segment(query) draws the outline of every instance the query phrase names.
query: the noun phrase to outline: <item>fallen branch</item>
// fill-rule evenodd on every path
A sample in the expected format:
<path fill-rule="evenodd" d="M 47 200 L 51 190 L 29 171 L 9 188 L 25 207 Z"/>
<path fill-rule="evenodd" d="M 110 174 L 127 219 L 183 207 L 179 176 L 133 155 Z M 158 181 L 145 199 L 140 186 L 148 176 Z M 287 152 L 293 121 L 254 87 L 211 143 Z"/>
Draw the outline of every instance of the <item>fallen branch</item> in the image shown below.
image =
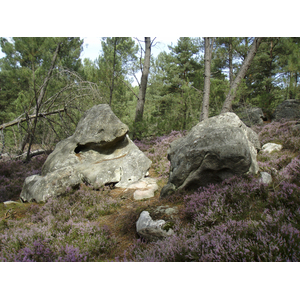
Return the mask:
<path fill-rule="evenodd" d="M 9 209 L 5 214 L 6 215 L 2 218 L 3 220 L 8 219 L 11 217 L 16 215 L 16 212 L 14 211 L 11 210 L 13 209 Z"/>
<path fill-rule="evenodd" d="M 49 154 L 53 151 L 52 150 L 48 150 L 38 149 L 40 150 L 36 150 L 32 152 L 29 154 L 30 158 L 43 154 Z M 27 153 L 28 152 L 26 152 L 22 154 L 14 157 L 11 159 L 21 159 L 26 157 Z"/>
<path fill-rule="evenodd" d="M 27 120 L 35 118 L 36 116 L 36 114 L 32 114 L 34 115 L 29 115 L 28 118 L 18 118 L 14 120 L 4 124 L 0 125 L 0 130 L 1 130 L 8 127 L 21 123 Z M 55 114 L 66 111 L 66 108 L 65 108 L 54 111 L 43 113 L 39 113 L 37 116 L 39 117 L 43 117 L 49 115 Z"/>

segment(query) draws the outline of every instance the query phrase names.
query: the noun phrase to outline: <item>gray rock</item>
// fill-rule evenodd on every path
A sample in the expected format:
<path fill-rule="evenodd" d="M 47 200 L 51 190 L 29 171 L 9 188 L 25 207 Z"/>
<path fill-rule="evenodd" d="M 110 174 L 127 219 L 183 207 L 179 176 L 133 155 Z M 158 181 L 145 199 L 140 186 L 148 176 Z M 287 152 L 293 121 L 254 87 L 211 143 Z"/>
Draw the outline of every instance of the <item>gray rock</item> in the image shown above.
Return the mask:
<path fill-rule="evenodd" d="M 293 99 L 289 99 L 284 101 L 276 107 L 274 114 L 274 121 L 280 121 L 281 119 L 292 120 L 300 119 L 300 100 Z"/>
<path fill-rule="evenodd" d="M 136 190 L 133 195 L 133 197 L 135 200 L 139 200 L 146 199 L 154 197 L 154 194 L 157 189 L 158 191 L 158 186 L 156 182 L 156 179 L 148 177 L 130 185 L 128 188 L 131 189 L 136 189 Z"/>
<path fill-rule="evenodd" d="M 34 175 L 30 176 L 26 178 L 21 192 L 20 197 L 23 202 L 46 202 L 48 198 L 55 196 L 60 195 L 66 192 L 70 188 L 74 188 L 78 187 L 82 181 L 79 174 L 77 174 L 72 166 L 68 166 L 54 171 L 44 176 Z"/>
<path fill-rule="evenodd" d="M 0 154 L 0 160 L 5 161 L 9 161 L 10 159 L 10 155 L 9 157 L 8 153 L 2 153 L 4 154 Z"/>
<path fill-rule="evenodd" d="M 167 231 L 161 228 L 166 222 L 163 220 L 159 220 L 153 221 L 148 211 L 143 211 L 140 215 L 139 219 L 136 223 L 136 229 L 138 234 L 142 237 L 149 241 L 156 241 L 160 239 L 162 239 L 173 234 L 174 234 L 174 232 L 171 228 Z"/>
<path fill-rule="evenodd" d="M 42 168 L 42 176 L 36 175 L 26 178 L 20 197 L 24 201 L 28 201 L 45 202 L 47 198 L 64 193 L 67 189 L 76 187 L 82 183 L 88 184 L 97 189 L 106 184 L 112 183 L 119 187 L 126 188 L 133 183 L 145 177 L 151 165 L 151 161 L 138 148 L 128 137 L 128 127 L 119 120 L 113 113 L 108 104 L 101 104 L 93 107 L 85 113 L 79 122 L 73 135 L 62 141 L 57 144 L 54 150 L 48 157 Z"/>
<path fill-rule="evenodd" d="M 235 175 L 241 175 L 247 173 L 257 174 L 259 168 L 256 159 L 257 153 L 257 149 L 261 149 L 257 134 L 243 123 L 235 113 L 225 113 L 218 116 L 210 118 L 197 124 L 191 130 L 185 137 L 176 140 L 172 142 L 168 151 L 168 158 L 171 164 L 169 178 L 167 185 L 162 188 L 161 195 L 162 198 L 171 194 L 176 190 L 185 189 L 195 189 L 200 186 L 204 186 L 210 183 L 215 183 L 220 182 Z"/>
<path fill-rule="evenodd" d="M 272 183 L 272 177 L 269 173 L 265 172 L 261 172 L 261 177 L 259 181 L 260 183 L 264 184 L 268 184 Z"/>
<path fill-rule="evenodd" d="M 249 108 L 241 109 L 238 111 L 236 113 L 244 124 L 250 127 L 253 125 L 262 125 L 263 123 L 263 119 L 264 117 L 262 109 L 257 107 L 252 107 L 254 108 Z"/>
<path fill-rule="evenodd" d="M 160 206 L 155 209 L 156 214 L 157 213 L 160 213 L 170 215 L 177 214 L 178 212 L 178 208 L 176 207 L 170 208 L 172 207 L 166 206 Z"/>
<path fill-rule="evenodd" d="M 282 145 L 274 143 L 267 143 L 263 145 L 261 149 L 262 152 L 266 152 L 270 154 L 271 153 L 275 151 L 280 151 L 282 149 Z"/>

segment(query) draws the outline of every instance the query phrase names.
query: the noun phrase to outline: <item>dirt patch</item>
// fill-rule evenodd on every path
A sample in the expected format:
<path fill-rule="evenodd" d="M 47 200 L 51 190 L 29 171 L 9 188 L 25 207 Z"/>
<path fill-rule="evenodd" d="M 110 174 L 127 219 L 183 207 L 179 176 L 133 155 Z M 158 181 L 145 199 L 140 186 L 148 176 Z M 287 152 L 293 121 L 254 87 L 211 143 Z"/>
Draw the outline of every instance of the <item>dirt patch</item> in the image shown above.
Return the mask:
<path fill-rule="evenodd" d="M 116 237 L 118 245 L 107 257 L 108 260 L 114 260 L 116 256 L 122 258 L 125 251 L 129 249 L 133 245 L 136 240 L 140 238 L 136 232 L 136 223 L 142 211 L 145 210 L 149 211 L 153 219 L 162 219 L 166 221 L 172 220 L 172 217 L 164 212 L 160 213 L 155 210 L 161 206 L 166 206 L 170 208 L 176 207 L 178 209 L 178 213 L 174 218 L 182 218 L 182 214 L 179 212 L 183 209 L 182 199 L 177 199 L 176 203 L 170 203 L 165 199 L 159 199 L 161 187 L 155 192 L 155 196 L 151 198 L 142 200 L 134 200 L 133 197 L 134 190 L 117 188 L 112 189 L 109 193 L 109 196 L 119 200 L 120 205 L 112 214 L 99 217 L 97 220 L 101 226 L 106 225 L 112 234 Z"/>
<path fill-rule="evenodd" d="M 120 199 L 121 206 L 109 215 L 99 217 L 98 221 L 101 226 L 106 225 L 117 240 L 118 245 L 115 250 L 111 252 L 107 259 L 112 261 L 116 257 L 122 257 L 125 251 L 133 244 L 135 240 L 139 238 L 136 232 L 135 228 L 135 224 L 139 217 L 141 211 L 146 210 L 150 207 L 159 205 L 159 191 L 157 191 L 154 197 L 149 199 L 141 200 L 133 200 L 133 196 L 134 190 L 129 190 L 125 191 L 122 189 L 117 188 L 112 190 L 109 194 L 116 199 Z"/>

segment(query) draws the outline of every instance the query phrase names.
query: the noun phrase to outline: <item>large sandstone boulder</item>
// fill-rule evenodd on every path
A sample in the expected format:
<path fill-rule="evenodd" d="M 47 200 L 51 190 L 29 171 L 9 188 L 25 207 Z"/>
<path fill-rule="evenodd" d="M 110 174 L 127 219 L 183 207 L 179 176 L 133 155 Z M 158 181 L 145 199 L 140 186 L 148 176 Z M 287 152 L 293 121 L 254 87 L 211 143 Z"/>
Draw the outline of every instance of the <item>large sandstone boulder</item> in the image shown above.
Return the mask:
<path fill-rule="evenodd" d="M 275 110 L 274 115 L 274 121 L 280 121 L 281 119 L 292 120 L 300 119 L 300 100 L 290 99 L 288 99 L 279 104 Z"/>
<path fill-rule="evenodd" d="M 243 123 L 235 113 L 225 113 L 218 116 L 210 118 L 197 124 L 191 130 L 186 136 L 172 142 L 168 151 L 168 158 L 171 164 L 169 178 L 167 185 L 162 188 L 161 197 L 164 197 L 180 189 L 194 189 L 212 183 L 220 182 L 235 175 L 241 175 L 249 172 L 256 174 L 259 170 L 256 158 L 258 149 L 260 149 L 260 144 L 257 134 Z"/>
<path fill-rule="evenodd" d="M 116 117 L 107 104 L 101 104 L 93 107 L 85 113 L 79 122 L 73 135 L 62 141 L 57 144 L 54 150 L 48 157 L 42 168 L 42 176 L 34 175 L 26 178 L 20 197 L 23 201 L 28 201 L 45 202 L 48 197 L 55 196 L 64 193 L 69 188 L 73 188 L 83 183 L 90 185 L 96 189 L 104 185 L 113 183 L 118 187 L 126 188 L 133 183 L 142 179 L 147 175 L 151 162 L 128 137 L 128 127 L 124 124 Z"/>

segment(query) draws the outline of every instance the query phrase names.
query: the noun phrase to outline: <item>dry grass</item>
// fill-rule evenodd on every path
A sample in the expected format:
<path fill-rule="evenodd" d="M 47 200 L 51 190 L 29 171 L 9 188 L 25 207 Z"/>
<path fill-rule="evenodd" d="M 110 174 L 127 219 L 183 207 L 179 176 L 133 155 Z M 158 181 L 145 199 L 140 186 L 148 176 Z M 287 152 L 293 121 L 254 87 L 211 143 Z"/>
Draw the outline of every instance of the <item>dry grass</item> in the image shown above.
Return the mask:
<path fill-rule="evenodd" d="M 112 214 L 99 217 L 98 220 L 99 224 L 108 226 L 111 232 L 117 239 L 118 246 L 110 254 L 107 258 L 108 260 L 112 260 L 116 257 L 122 257 L 123 254 L 139 237 L 136 231 L 136 224 L 141 212 L 145 210 L 149 211 L 151 216 L 154 220 L 158 219 L 162 219 L 166 221 L 170 220 L 170 216 L 162 213 L 154 213 L 155 209 L 159 206 L 177 207 L 180 212 L 183 207 L 182 199 L 177 201 L 174 203 L 169 203 L 167 199 L 159 199 L 161 188 L 167 183 L 163 181 L 158 182 L 159 188 L 155 193 L 154 197 L 148 199 L 138 200 L 134 200 L 133 196 L 134 190 L 115 188 L 109 191 L 108 197 L 109 196 L 119 200 L 120 205 Z M 151 178 L 155 173 L 151 168 L 149 172 Z M 178 217 L 183 217 L 179 212 Z"/>

